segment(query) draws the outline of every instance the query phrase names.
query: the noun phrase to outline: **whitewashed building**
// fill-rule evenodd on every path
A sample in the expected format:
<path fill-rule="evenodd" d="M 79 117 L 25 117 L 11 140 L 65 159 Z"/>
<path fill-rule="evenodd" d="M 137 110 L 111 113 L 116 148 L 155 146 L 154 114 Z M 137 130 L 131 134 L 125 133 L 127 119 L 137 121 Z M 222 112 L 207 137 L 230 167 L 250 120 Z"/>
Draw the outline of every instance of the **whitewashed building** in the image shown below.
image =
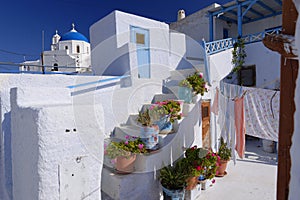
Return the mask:
<path fill-rule="evenodd" d="M 76 25 L 72 24 L 72 29 L 68 32 L 60 36 L 57 30 L 52 39 L 51 50 L 43 52 L 40 60 L 34 61 L 27 61 L 23 63 L 24 65 L 20 67 L 20 71 L 43 71 L 41 66 L 45 66 L 45 71 L 49 71 L 78 72 L 84 72 L 90 70 L 91 66 L 91 49 L 89 41 L 85 36 L 75 30 L 75 26 Z"/>

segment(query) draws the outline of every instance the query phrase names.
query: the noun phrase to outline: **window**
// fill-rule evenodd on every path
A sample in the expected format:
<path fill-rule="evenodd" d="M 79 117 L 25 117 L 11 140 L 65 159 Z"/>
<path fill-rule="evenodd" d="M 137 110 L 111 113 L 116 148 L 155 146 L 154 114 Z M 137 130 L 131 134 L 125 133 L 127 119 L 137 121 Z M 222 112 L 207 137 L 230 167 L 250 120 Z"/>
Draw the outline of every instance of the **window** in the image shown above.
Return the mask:
<path fill-rule="evenodd" d="M 68 46 L 65 46 L 65 50 L 68 50 Z"/>
<path fill-rule="evenodd" d="M 76 52 L 79 53 L 80 53 L 80 46 L 78 44 L 76 47 Z"/>
<path fill-rule="evenodd" d="M 243 66 L 240 70 L 238 75 L 239 85 L 248 86 L 256 86 L 256 66 L 254 65 L 250 65 L 252 66 Z"/>
<path fill-rule="evenodd" d="M 136 43 L 139 44 L 145 44 L 145 35 L 144 34 L 136 33 Z"/>
<path fill-rule="evenodd" d="M 55 67 L 50 71 L 58 71 L 58 66 L 57 68 L 58 64 L 56 63 L 55 62 L 53 66 Z"/>

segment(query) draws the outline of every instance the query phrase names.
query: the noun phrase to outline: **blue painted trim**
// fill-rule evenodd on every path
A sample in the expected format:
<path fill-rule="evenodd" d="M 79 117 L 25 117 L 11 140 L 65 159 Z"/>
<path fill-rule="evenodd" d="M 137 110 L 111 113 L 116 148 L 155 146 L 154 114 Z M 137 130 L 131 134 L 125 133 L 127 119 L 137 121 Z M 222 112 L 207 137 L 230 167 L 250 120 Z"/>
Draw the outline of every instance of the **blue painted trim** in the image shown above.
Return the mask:
<path fill-rule="evenodd" d="M 257 4 L 265 9 L 270 11 L 270 12 L 274 13 L 277 11 L 273 10 L 273 9 L 262 2 L 258 1 Z"/>
<path fill-rule="evenodd" d="M 252 9 L 250 8 L 259 0 L 253 0 L 255 1 L 251 2 L 243 13 L 242 16 L 245 17 L 245 14 L 250 10 L 248 9 Z M 248 18 L 245 19 L 250 20 L 250 18 L 246 19 Z"/>
<path fill-rule="evenodd" d="M 261 13 L 257 11 L 252 8 L 251 9 L 250 7 L 249 12 L 251 12 L 261 17 L 265 16 Z M 243 8 L 247 8 L 247 6 L 243 6 Z"/>
<path fill-rule="evenodd" d="M 209 40 L 212 41 L 214 40 L 214 35 L 213 20 L 213 14 L 211 13 L 209 13 Z"/>
<path fill-rule="evenodd" d="M 204 62 L 205 70 L 206 78 L 209 84 L 211 85 L 210 74 L 210 70 L 208 64 L 208 54 L 206 52 L 206 44 L 204 38 L 202 41 L 202 45 L 204 49 Z"/>
<path fill-rule="evenodd" d="M 123 75 L 125 76 L 120 76 L 112 78 L 103 79 L 96 81 L 84 83 L 71 86 L 68 86 L 66 87 L 71 89 L 85 86 L 96 84 L 110 81 L 117 80 L 118 80 L 129 77 L 129 75 Z"/>
<path fill-rule="evenodd" d="M 240 3 L 238 6 L 238 36 L 242 36 L 242 28 L 243 20 L 242 11 L 242 7 Z"/>

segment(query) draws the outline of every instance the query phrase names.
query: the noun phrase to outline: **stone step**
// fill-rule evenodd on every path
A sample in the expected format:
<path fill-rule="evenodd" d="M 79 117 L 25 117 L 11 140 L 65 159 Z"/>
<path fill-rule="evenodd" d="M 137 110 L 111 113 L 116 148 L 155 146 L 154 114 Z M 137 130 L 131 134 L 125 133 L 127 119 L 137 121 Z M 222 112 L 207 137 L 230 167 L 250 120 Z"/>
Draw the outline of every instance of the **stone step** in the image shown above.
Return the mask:
<path fill-rule="evenodd" d="M 160 101 L 171 100 L 178 100 L 177 95 L 170 93 L 168 94 L 158 94 L 154 95 L 153 100 L 152 98 L 152 103 L 158 102 L 158 101 L 162 102 Z"/>
<path fill-rule="evenodd" d="M 186 69 L 174 70 L 170 71 L 170 80 L 182 80 L 186 78 L 188 76 L 192 74 L 197 70 L 193 68 L 191 69 Z"/>
<path fill-rule="evenodd" d="M 102 181 L 101 185 L 102 191 L 111 198 L 106 197 L 106 199 L 123 200 L 144 199 L 151 200 L 155 200 L 160 199 L 161 194 L 161 190 L 159 181 L 156 177 L 156 172 L 152 171 L 152 172 L 141 173 L 121 174 L 117 174 L 114 170 L 104 167 L 102 171 Z"/>

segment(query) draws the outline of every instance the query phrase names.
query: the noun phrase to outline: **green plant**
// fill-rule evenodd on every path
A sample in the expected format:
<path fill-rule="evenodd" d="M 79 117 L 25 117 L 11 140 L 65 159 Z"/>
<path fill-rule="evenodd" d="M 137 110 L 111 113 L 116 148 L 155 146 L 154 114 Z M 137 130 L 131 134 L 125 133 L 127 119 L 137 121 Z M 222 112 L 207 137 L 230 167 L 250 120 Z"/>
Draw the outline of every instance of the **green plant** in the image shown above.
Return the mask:
<path fill-rule="evenodd" d="M 186 165 L 184 159 L 179 159 L 174 166 L 166 166 L 161 169 L 160 168 L 160 173 L 159 178 L 162 185 L 164 187 L 171 190 L 180 190 L 186 187 L 186 180 L 189 176 L 188 170 L 186 167 Z"/>
<path fill-rule="evenodd" d="M 240 70 L 245 62 L 246 55 L 245 48 L 244 39 L 243 39 L 240 37 L 239 36 L 236 42 L 235 42 L 233 46 L 232 57 L 232 63 L 234 66 L 232 72 L 236 72 Z"/>
<path fill-rule="evenodd" d="M 179 101 L 171 100 L 167 100 L 160 102 L 156 102 L 154 106 L 150 107 L 150 110 L 155 113 L 155 112 L 160 114 L 161 115 L 168 115 L 169 118 L 172 123 L 176 120 L 180 120 L 182 116 L 182 113 L 180 113 L 181 107 L 180 103 Z"/>
<path fill-rule="evenodd" d="M 220 146 L 218 150 L 218 156 L 220 156 L 220 159 L 225 160 L 230 160 L 231 154 L 231 148 L 229 148 L 227 147 L 227 143 L 225 142 L 224 141 L 223 137 L 221 137 L 220 142 Z"/>
<path fill-rule="evenodd" d="M 188 80 L 184 79 L 179 82 L 179 86 L 184 87 L 191 88 L 192 90 L 192 85 L 190 84 Z"/>
<path fill-rule="evenodd" d="M 190 169 L 190 175 L 193 176 L 198 176 L 202 175 L 207 179 L 211 179 L 215 176 L 217 168 L 217 165 L 218 155 L 211 151 L 212 150 L 208 150 L 201 148 L 197 148 L 197 145 L 186 150 L 185 154 L 186 158 L 187 159 L 189 164 L 189 165 L 193 167 L 188 169 Z"/>
<path fill-rule="evenodd" d="M 192 88 L 193 92 L 197 95 L 198 94 L 204 95 L 205 94 L 203 93 L 208 91 L 208 87 L 206 81 L 204 80 L 203 73 L 195 72 L 194 74 L 190 75 L 185 79 L 180 82 L 179 85 L 180 86 L 185 86 L 191 88 Z"/>
<path fill-rule="evenodd" d="M 138 118 L 137 116 L 137 121 L 141 123 L 144 126 L 152 126 L 153 124 L 152 118 L 151 118 L 149 109 L 144 110 L 146 111 L 139 111 Z"/>
<path fill-rule="evenodd" d="M 126 136 L 125 139 L 127 140 L 116 141 L 112 141 L 105 147 L 105 151 L 104 152 L 109 158 L 113 159 L 119 156 L 124 156 L 129 157 L 133 154 L 147 153 L 147 151 L 145 147 L 145 145 L 140 138 L 130 137 L 131 136 Z"/>

